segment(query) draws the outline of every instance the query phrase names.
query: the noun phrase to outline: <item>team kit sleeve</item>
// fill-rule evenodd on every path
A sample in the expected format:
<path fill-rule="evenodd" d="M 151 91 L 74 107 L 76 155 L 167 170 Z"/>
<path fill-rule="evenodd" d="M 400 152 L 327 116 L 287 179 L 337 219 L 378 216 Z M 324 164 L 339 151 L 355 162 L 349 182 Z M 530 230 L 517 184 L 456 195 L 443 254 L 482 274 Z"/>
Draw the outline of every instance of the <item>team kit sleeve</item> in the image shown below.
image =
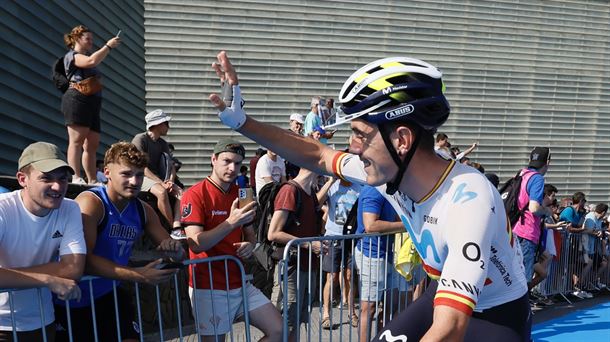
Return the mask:
<path fill-rule="evenodd" d="M 87 254 L 87 249 L 84 234 L 80 208 L 77 203 L 71 200 L 65 199 L 67 205 L 65 206 L 66 210 L 61 215 L 64 220 L 65 228 L 64 233 L 59 246 L 59 255 L 80 254 Z"/>
<path fill-rule="evenodd" d="M 457 185 L 453 187 L 453 192 L 446 194 L 452 196 L 451 205 L 443 221 L 448 224 L 444 230 L 446 235 L 447 255 L 438 283 L 438 288 L 434 300 L 434 306 L 441 305 L 449 306 L 471 316 L 486 281 L 489 266 L 491 243 L 497 221 L 494 217 L 494 211 L 503 209 L 495 207 L 493 197 L 488 189 L 480 181 L 473 186 L 466 182 Z"/>
<path fill-rule="evenodd" d="M 183 226 L 193 225 L 204 226 L 205 228 L 205 204 L 201 195 L 197 192 L 198 186 L 193 186 L 186 191 L 183 195 L 181 202 L 181 222 Z"/>
<path fill-rule="evenodd" d="M 364 185 L 366 183 L 367 175 L 364 169 L 364 165 L 358 156 L 350 153 L 340 152 L 335 155 L 332 162 L 332 172 L 339 178 L 347 181 Z"/>

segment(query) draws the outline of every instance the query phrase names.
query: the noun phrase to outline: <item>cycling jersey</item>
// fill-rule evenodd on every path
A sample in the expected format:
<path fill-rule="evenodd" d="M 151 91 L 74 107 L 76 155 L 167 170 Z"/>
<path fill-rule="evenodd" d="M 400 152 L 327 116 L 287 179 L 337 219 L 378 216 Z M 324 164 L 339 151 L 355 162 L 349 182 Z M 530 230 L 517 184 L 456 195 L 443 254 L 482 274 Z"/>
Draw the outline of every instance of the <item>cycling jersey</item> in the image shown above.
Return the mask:
<path fill-rule="evenodd" d="M 438 287 L 434 299 L 434 305 L 447 305 L 470 315 L 474 311 L 479 312 L 523 297 L 527 290 L 520 250 L 511 233 L 501 197 L 484 176 L 473 168 L 457 163 L 452 160 L 440 179 L 430 192 L 416 203 L 398 191 L 393 195 L 386 194 L 386 185 L 377 187 L 378 191 L 387 198 L 397 212 L 411 237 L 423 261 L 424 268 L 431 278 L 438 280 Z M 366 183 L 366 176 L 363 163 L 356 154 L 338 153 L 333 160 L 333 171 L 338 177 L 353 182 Z"/>

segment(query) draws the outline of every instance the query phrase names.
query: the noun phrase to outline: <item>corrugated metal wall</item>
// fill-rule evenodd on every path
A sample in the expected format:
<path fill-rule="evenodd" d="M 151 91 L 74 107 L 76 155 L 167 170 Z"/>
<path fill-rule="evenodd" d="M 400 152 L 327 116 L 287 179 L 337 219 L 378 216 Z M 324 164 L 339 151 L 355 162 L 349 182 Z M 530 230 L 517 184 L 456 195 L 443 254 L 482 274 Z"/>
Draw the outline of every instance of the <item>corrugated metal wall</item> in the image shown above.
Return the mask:
<path fill-rule="evenodd" d="M 119 48 L 113 50 L 100 66 L 105 86 L 102 113 L 102 136 L 99 150 L 100 156 L 108 145 L 120 139 L 129 140 L 136 133 L 144 130 L 145 99 L 144 46 L 144 7 L 142 1 L 9 1 L 0 1 L 0 126 L 0 174 L 15 175 L 18 157 L 25 146 L 34 141 L 48 141 L 56 144 L 65 151 L 67 147 L 67 134 L 60 108 L 62 95 L 54 86 L 51 80 L 51 67 L 55 60 L 67 52 L 63 42 L 63 34 L 69 32 L 72 27 L 82 23 L 94 32 L 94 47 L 99 48 L 121 28 L 123 43 Z"/>
<path fill-rule="evenodd" d="M 562 195 L 583 189 L 592 200 L 610 200 L 610 42 L 610 7 L 607 1 L 443 1 L 427 0 L 393 1 L 389 0 L 371 1 L 340 0 L 332 1 L 177 1 L 145 0 L 147 91 L 148 108 L 162 107 L 175 114 L 169 140 L 177 144 L 177 155 L 186 163 L 181 172 L 188 184 L 208 174 L 211 149 L 220 136 L 233 134 L 220 124 L 207 100 L 207 94 L 218 90 L 215 76 L 209 66 L 218 50 L 227 49 L 239 72 L 248 114 L 262 120 L 286 126 L 289 113 L 296 111 L 306 114 L 311 95 L 335 97 L 343 81 L 357 68 L 374 59 L 395 55 L 408 55 L 431 62 L 444 70 L 447 93 L 452 105 L 452 115 L 442 131 L 448 134 L 452 143 L 464 149 L 476 140 L 481 146 L 470 156 L 504 181 L 526 163 L 531 148 L 536 145 L 552 146 L 553 160 L 547 179 L 558 187 Z M 340 141 L 347 135 L 347 130 L 341 130 Z M 255 145 L 248 145 L 249 153 L 253 153 Z"/>

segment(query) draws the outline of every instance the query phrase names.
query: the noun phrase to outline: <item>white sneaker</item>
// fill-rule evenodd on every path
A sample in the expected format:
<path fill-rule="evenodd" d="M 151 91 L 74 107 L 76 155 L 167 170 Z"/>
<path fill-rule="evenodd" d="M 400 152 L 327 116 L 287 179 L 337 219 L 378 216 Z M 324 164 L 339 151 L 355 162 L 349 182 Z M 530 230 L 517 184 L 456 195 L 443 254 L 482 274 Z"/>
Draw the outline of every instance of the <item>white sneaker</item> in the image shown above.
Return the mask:
<path fill-rule="evenodd" d="M 580 291 L 576 290 L 576 291 L 571 292 L 571 295 L 580 299 L 584 299 L 585 297 L 582 293 L 582 291 Z"/>
<path fill-rule="evenodd" d="M 179 240 L 183 240 L 187 238 L 187 237 L 184 230 L 179 228 L 178 229 L 174 229 L 170 234 L 170 236 L 172 239 Z"/>
<path fill-rule="evenodd" d="M 76 184 L 88 185 L 87 184 L 87 183 L 83 178 L 75 176 L 73 176 L 72 181 L 71 183 Z"/>
<path fill-rule="evenodd" d="M 593 296 L 590 292 L 584 291 L 580 291 L 582 292 L 584 297 L 587 298 L 593 298 Z"/>
<path fill-rule="evenodd" d="M 607 285 L 599 281 L 598 281 L 596 285 L 596 287 L 600 289 L 600 290 L 608 287 L 607 286 Z"/>

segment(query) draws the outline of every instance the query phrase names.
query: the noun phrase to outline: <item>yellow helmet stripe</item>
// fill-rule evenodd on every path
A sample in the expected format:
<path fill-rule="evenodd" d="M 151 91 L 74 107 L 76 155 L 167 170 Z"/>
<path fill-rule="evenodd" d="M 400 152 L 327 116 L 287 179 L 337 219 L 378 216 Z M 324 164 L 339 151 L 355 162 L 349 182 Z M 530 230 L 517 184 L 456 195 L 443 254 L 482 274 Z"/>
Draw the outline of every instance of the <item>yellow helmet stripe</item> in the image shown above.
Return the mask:
<path fill-rule="evenodd" d="M 364 73 L 360 75 L 356 78 L 354 80 L 355 83 L 359 83 L 365 78 L 368 76 L 369 76 L 369 74 L 365 72 L 366 73 Z"/>
<path fill-rule="evenodd" d="M 391 62 L 389 62 L 387 63 L 381 64 L 381 67 L 385 69 L 385 68 L 396 67 L 405 67 L 405 65 L 399 62 L 395 61 Z"/>

